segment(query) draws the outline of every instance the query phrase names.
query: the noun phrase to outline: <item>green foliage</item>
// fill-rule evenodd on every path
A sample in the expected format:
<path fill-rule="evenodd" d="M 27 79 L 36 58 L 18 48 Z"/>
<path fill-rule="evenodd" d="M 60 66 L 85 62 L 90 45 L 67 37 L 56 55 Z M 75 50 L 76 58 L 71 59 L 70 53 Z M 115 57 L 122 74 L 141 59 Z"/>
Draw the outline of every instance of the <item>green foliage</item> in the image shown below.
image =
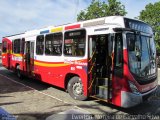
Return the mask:
<path fill-rule="evenodd" d="M 157 2 L 153 4 L 149 3 L 149 4 L 145 6 L 145 10 L 143 10 L 140 12 L 140 16 L 138 18 L 141 20 L 146 22 L 151 25 L 155 33 L 155 38 L 157 50 L 158 53 L 160 53 L 160 2 Z"/>
<path fill-rule="evenodd" d="M 106 16 L 118 15 L 123 16 L 127 14 L 127 12 L 125 10 L 125 6 L 121 4 L 121 3 L 116 0 L 108 0 L 108 4 L 105 3 L 107 2 L 101 2 L 98 0 L 92 0 L 92 1 L 88 8 L 84 10 L 81 11 L 77 16 L 77 21 L 80 21 L 92 19 Z"/>

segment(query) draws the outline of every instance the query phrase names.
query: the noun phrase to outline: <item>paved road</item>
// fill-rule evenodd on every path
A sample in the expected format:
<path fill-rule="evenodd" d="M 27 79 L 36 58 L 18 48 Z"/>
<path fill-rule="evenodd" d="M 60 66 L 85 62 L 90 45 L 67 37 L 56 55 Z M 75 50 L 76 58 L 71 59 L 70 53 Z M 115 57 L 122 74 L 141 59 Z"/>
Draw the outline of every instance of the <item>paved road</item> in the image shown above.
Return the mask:
<path fill-rule="evenodd" d="M 55 114 L 71 109 L 75 109 L 83 111 L 87 111 L 93 114 L 102 114 L 106 113 L 113 114 L 133 114 L 137 115 L 140 114 L 151 115 L 149 114 L 156 115 L 160 115 L 160 88 L 157 89 L 157 92 L 154 97 L 150 100 L 132 108 L 126 109 L 114 106 L 94 99 L 90 99 L 86 101 L 80 101 L 74 100 L 63 90 L 59 88 L 41 82 L 36 80 L 32 80 L 28 78 L 24 78 L 23 80 L 18 79 L 13 72 L 7 70 L 1 66 L 0 67 L 0 106 L 10 113 L 17 117 L 20 120 L 26 120 L 25 117 L 28 120 L 43 120 L 47 117 L 53 114 Z M 146 119 L 150 119 L 149 115 Z"/>

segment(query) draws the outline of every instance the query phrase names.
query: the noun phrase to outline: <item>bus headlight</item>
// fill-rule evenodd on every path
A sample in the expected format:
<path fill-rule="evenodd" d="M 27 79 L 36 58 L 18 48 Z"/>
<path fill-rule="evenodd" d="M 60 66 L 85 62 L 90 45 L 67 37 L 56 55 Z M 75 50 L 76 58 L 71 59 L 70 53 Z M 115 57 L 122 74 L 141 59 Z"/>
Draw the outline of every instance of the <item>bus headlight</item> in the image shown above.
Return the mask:
<path fill-rule="evenodd" d="M 129 86 L 131 90 L 134 94 L 138 94 L 139 96 L 140 93 L 135 85 L 130 81 L 127 82 L 129 82 Z"/>

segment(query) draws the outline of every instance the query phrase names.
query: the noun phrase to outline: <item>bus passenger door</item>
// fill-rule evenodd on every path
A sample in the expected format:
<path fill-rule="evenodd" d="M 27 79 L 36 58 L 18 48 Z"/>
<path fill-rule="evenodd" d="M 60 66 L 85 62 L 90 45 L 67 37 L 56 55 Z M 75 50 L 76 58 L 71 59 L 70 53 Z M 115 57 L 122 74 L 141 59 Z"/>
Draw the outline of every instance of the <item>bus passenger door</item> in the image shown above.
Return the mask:
<path fill-rule="evenodd" d="M 34 41 L 27 41 L 26 44 L 26 56 L 25 54 L 26 58 L 25 56 L 26 60 L 26 70 L 28 74 L 32 74 L 32 72 L 34 69 Z"/>
<path fill-rule="evenodd" d="M 112 97 L 111 94 L 111 67 L 112 63 L 110 53 L 108 52 L 112 51 L 110 49 L 112 45 L 110 44 L 111 42 L 110 35 L 106 34 L 107 35 L 97 35 L 89 36 L 89 64 L 88 68 L 89 86 L 89 92 L 91 93 L 92 97 L 94 97 L 102 99 L 106 101 L 110 99 Z"/>

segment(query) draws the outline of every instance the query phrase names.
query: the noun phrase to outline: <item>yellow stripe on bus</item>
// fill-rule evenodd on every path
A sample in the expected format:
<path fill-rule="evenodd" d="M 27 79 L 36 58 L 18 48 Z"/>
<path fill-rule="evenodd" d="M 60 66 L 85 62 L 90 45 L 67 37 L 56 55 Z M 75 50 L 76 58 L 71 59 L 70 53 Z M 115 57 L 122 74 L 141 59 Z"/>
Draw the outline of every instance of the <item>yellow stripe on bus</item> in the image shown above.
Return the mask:
<path fill-rule="evenodd" d="M 2 53 L 2 55 L 6 55 L 8 53 Z"/>
<path fill-rule="evenodd" d="M 12 54 L 17 57 L 22 57 L 22 55 L 20 54 Z"/>
<path fill-rule="evenodd" d="M 42 66 L 49 67 L 59 67 L 68 66 L 70 64 L 64 64 L 66 63 L 62 64 L 57 64 L 45 63 L 34 61 L 34 65 Z"/>
<path fill-rule="evenodd" d="M 51 32 L 60 32 L 64 29 L 61 27 L 57 27 L 59 28 L 55 28 L 51 29 Z"/>

